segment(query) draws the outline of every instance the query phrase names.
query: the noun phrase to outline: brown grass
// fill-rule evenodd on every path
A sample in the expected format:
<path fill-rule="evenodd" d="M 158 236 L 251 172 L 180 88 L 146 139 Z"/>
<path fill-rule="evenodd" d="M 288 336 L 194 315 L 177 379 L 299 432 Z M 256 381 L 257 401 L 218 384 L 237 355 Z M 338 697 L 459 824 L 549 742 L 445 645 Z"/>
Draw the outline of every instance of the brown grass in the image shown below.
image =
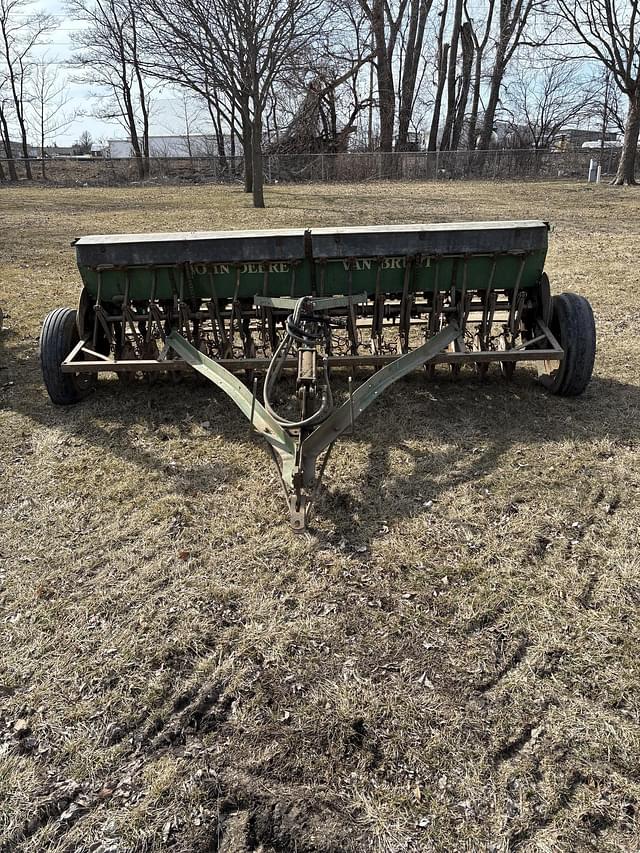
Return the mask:
<path fill-rule="evenodd" d="M 8 316 L 0 341 L 1 513 L 0 550 L 0 844 L 5 851 L 326 851 L 637 851 L 640 847 L 640 641 L 639 288 L 638 191 L 570 184 L 457 184 L 282 187 L 268 190 L 266 212 L 253 211 L 245 195 L 229 188 L 15 189 L 0 192 L 0 303 Z M 218 392 L 195 382 L 126 386 L 107 379 L 86 403 L 64 411 L 49 404 L 37 368 L 37 337 L 42 317 L 52 307 L 75 304 L 80 286 L 69 241 L 82 233 L 472 219 L 546 217 L 555 223 L 548 268 L 555 291 L 574 289 L 591 298 L 597 317 L 599 349 L 594 380 L 581 400 L 550 398 L 520 369 L 513 382 L 412 378 L 393 388 L 334 452 L 313 532 L 299 537 L 289 531 L 273 468 L 262 445 L 249 439 L 245 420 Z"/>

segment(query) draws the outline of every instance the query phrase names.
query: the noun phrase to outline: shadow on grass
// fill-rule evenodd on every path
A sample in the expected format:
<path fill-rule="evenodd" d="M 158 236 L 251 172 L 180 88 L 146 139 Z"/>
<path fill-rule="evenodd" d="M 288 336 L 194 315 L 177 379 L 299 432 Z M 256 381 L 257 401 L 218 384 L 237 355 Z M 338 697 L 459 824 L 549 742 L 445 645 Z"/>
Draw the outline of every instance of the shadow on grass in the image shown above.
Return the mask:
<path fill-rule="evenodd" d="M 464 483 L 476 482 L 479 490 L 491 472 L 504 467 L 504 456 L 516 448 L 524 453 L 524 462 L 553 466 L 553 445 L 568 441 L 576 444 L 576 453 L 603 439 L 630 450 L 640 442 L 640 387 L 611 380 L 595 378 L 581 398 L 561 398 L 548 395 L 527 372 L 523 371 L 508 383 L 497 377 L 480 382 L 476 379 L 438 380 L 427 385 L 415 375 L 386 394 L 385 403 L 356 423 L 356 435 L 347 440 L 369 443 L 367 469 L 359 472 L 353 488 L 331 486 L 331 462 L 327 487 L 318 503 L 317 514 L 332 519 L 336 535 L 353 539 L 354 529 L 358 529 L 358 541 L 367 544 L 378 534 L 382 522 L 388 523 L 424 512 L 424 505 Z M 394 471 L 394 453 L 405 457 L 402 467 L 407 474 Z M 514 470 L 511 489 L 517 493 L 520 478 L 527 475 Z M 427 388 L 431 399 L 415 395 Z"/>
<path fill-rule="evenodd" d="M 423 374 L 415 374 L 396 384 L 385 395 L 383 405 L 374 405 L 356 422 L 355 434 L 339 439 L 327 468 L 326 483 L 319 497 L 314 517 L 328 520 L 334 528 L 332 536 L 352 538 L 356 531 L 359 542 L 368 543 L 376 536 L 383 520 L 386 524 L 423 512 L 423 504 L 462 483 L 476 481 L 480 486 L 486 474 L 501 466 L 504 455 L 518 445 L 534 459 L 544 459 L 553 443 L 568 441 L 586 445 L 603 439 L 632 448 L 640 441 L 640 386 L 595 377 L 582 398 L 561 398 L 548 395 L 535 382 L 530 371 L 520 370 L 510 383 L 491 373 L 483 382 L 463 371 L 458 380 L 443 371 L 433 382 L 426 382 Z M 190 494 L 213 492 L 222 481 L 233 482 L 247 477 L 247 470 L 218 456 L 170 471 L 160 455 L 131 443 L 129 432 L 143 426 L 162 440 L 163 429 L 187 424 L 183 441 L 190 442 L 191 423 L 209 421 L 212 434 L 231 444 L 247 443 L 248 421 L 225 395 L 200 378 L 186 374 L 177 384 L 164 377 L 125 383 L 115 380 L 98 382 L 97 391 L 80 405 L 64 409 L 51 404 L 45 392 L 32 342 L 16 343 L 5 332 L 0 347 L 0 409 L 14 411 L 43 426 L 63 428 L 75 437 L 140 468 L 168 475 L 173 490 Z M 352 487 L 344 488 L 344 468 L 349 446 L 367 445 L 367 469 L 354 471 Z M 336 395 L 346 395 L 346 377 L 335 376 Z M 393 457 L 398 452 L 404 454 L 404 473 L 396 472 Z M 259 440 L 249 454 L 258 457 L 264 444 Z M 248 474 L 257 460 L 247 459 Z M 284 506 L 281 523 L 288 523 Z M 520 475 L 514 472 L 514 490 Z M 343 468 L 336 478 L 336 464 Z"/>

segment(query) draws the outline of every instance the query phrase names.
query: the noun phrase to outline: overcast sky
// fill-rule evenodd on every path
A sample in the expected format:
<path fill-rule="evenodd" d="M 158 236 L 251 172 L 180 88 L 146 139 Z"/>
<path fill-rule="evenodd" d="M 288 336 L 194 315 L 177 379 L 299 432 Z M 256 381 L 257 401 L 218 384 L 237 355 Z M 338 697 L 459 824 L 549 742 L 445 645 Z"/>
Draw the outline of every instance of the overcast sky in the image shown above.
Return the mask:
<path fill-rule="evenodd" d="M 124 130 L 117 122 L 107 122 L 97 119 L 92 115 L 96 110 L 97 104 L 95 99 L 90 96 L 92 88 L 83 84 L 70 82 L 74 72 L 65 66 L 73 52 L 73 31 L 81 26 L 70 18 L 60 0 L 37 0 L 30 9 L 43 11 L 55 18 L 58 27 L 47 38 L 48 44 L 40 47 L 40 53 L 57 62 L 60 75 L 69 77 L 69 92 L 71 96 L 69 111 L 77 116 L 66 131 L 57 134 L 48 144 L 69 145 L 76 141 L 84 130 L 88 130 L 95 140 L 126 137 Z M 180 119 L 181 104 L 172 91 L 166 89 L 155 93 L 152 106 L 151 133 L 160 135 L 184 133 L 184 120 Z"/>

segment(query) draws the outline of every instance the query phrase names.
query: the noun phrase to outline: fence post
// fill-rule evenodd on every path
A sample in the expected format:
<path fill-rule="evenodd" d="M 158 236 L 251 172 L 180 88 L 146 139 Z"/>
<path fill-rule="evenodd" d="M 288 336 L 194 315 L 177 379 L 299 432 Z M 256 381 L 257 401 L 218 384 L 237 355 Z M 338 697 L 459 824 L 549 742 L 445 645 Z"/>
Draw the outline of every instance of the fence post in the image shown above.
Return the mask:
<path fill-rule="evenodd" d="M 325 179 L 324 164 L 324 153 L 320 153 L 321 173 L 321 180 L 323 183 Z"/>
<path fill-rule="evenodd" d="M 435 154 L 435 181 L 439 180 L 438 179 L 439 169 L 439 149 L 436 149 Z"/>

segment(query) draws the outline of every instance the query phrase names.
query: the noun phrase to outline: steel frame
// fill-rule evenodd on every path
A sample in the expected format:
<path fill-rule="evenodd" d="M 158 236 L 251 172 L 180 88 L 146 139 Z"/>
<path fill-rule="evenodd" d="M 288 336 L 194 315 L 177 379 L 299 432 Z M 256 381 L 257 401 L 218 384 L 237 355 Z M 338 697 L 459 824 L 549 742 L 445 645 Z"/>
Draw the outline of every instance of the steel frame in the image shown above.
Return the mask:
<path fill-rule="evenodd" d="M 536 361 L 539 365 L 539 373 L 544 374 L 544 362 L 560 362 L 564 357 L 564 351 L 543 320 L 536 321 L 538 334 L 512 349 L 501 351 L 447 351 L 450 346 L 458 344 L 462 336 L 457 317 L 453 319 L 418 347 L 397 355 L 327 356 L 328 366 L 353 368 L 371 365 L 379 369 L 354 391 L 349 376 L 349 399 L 334 409 L 321 424 L 310 430 L 288 430 L 281 426 L 256 397 L 258 379 L 254 379 L 252 391 L 233 374 L 236 370 L 265 370 L 270 362 L 268 358 L 213 359 L 200 351 L 178 331 L 172 331 L 164 338 L 164 348 L 158 359 L 115 361 L 90 348 L 90 335 L 85 336 L 73 349 L 62 365 L 62 371 L 69 373 L 188 371 L 193 369 L 208 379 L 227 395 L 249 420 L 251 429 L 266 440 L 278 468 L 293 530 L 305 530 L 334 443 L 389 386 L 408 374 L 424 366 L 473 364 L 480 365 L 496 362 Z M 286 360 L 285 368 L 298 368 L 298 358 Z M 260 300 L 259 308 L 275 300 Z M 548 343 L 544 349 L 536 348 L 543 342 Z M 324 454 L 318 473 L 318 459 Z"/>

